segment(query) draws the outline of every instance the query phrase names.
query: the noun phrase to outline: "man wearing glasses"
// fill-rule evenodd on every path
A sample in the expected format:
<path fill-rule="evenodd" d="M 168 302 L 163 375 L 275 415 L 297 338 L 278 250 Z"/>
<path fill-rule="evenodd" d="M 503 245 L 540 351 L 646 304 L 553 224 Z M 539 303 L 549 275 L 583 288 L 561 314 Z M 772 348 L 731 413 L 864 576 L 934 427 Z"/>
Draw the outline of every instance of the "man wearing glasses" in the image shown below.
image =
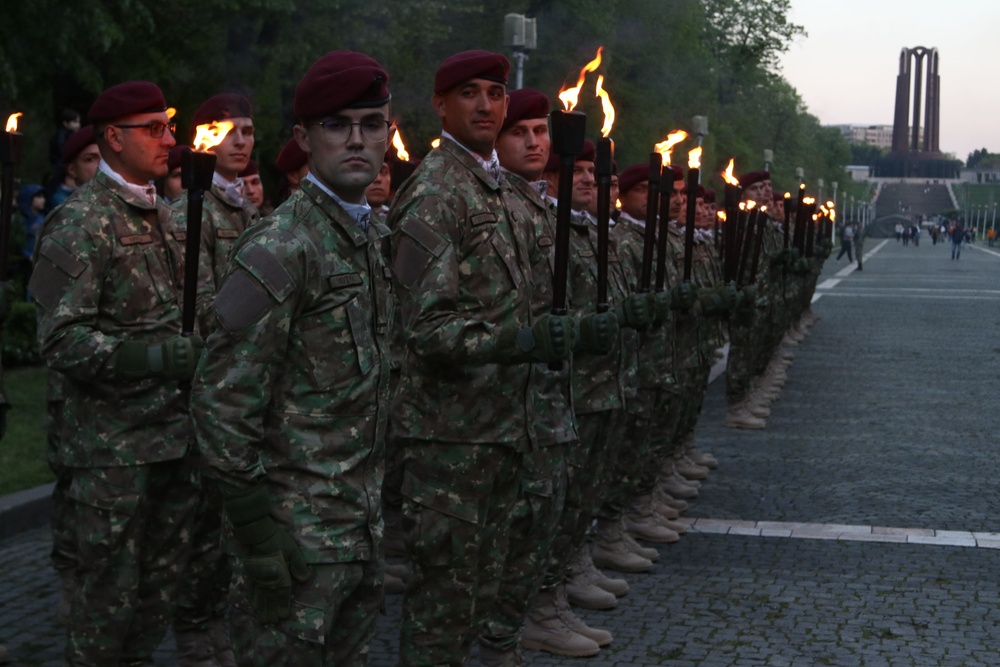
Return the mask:
<path fill-rule="evenodd" d="M 383 575 L 381 493 L 389 385 L 390 281 L 380 250 L 389 229 L 373 220 L 364 193 L 380 169 L 389 139 L 390 96 L 386 71 L 368 55 L 348 51 L 334 51 L 317 60 L 299 83 L 294 96 L 295 141 L 308 156 L 309 170 L 300 190 L 248 231 L 234 247 L 214 305 L 215 328 L 193 384 L 192 411 L 202 453 L 224 497 L 225 512 L 232 529 L 235 577 L 230 591 L 231 639 L 239 665 L 363 665 L 382 600 Z"/>
<path fill-rule="evenodd" d="M 166 175 L 168 150 L 175 145 L 162 91 L 151 82 L 135 81 L 112 86 L 100 95 L 88 112 L 102 158 L 97 175 L 77 191 L 47 219 L 40 237 L 30 289 L 37 302 L 39 345 L 48 367 L 65 375 L 64 437 L 56 454 L 57 463 L 72 471 L 68 495 L 72 503 L 78 555 L 77 588 L 71 600 L 66 657 L 67 665 L 149 664 L 171 619 L 177 587 L 188 549 L 192 511 L 197 493 L 186 398 L 178 383 L 191 377 L 203 344 L 198 336 L 181 337 L 180 281 L 183 274 L 183 248 L 167 207 L 157 197 L 151 181 Z"/>

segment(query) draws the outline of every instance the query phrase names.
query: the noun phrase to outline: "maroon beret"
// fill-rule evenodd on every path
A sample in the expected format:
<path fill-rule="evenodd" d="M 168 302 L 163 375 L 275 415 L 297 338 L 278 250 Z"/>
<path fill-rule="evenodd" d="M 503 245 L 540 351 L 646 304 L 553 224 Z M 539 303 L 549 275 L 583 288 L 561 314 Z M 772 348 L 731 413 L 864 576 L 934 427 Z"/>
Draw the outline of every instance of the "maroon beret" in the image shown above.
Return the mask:
<path fill-rule="evenodd" d="M 645 182 L 649 182 L 649 163 L 645 162 L 637 162 L 625 167 L 625 171 L 618 175 L 618 192 L 624 194 L 639 184 Z"/>
<path fill-rule="evenodd" d="M 181 167 L 181 160 L 182 152 L 185 146 L 180 144 L 177 144 L 169 150 L 167 164 L 168 168 L 168 172 Z"/>
<path fill-rule="evenodd" d="M 784 201 L 784 193 L 779 192 L 775 190 L 772 194 L 772 200 L 775 202 Z"/>
<path fill-rule="evenodd" d="M 345 108 L 366 108 L 377 107 L 389 102 L 392 97 L 387 87 L 389 75 L 376 60 L 362 53 L 345 50 L 328 52 L 314 63 L 296 87 L 293 103 L 293 111 L 300 120 L 319 118 Z"/>
<path fill-rule="evenodd" d="M 253 118 L 252 106 L 249 100 L 242 95 L 234 93 L 223 93 L 214 96 L 205 101 L 195 112 L 191 122 L 192 127 L 209 124 L 215 122 L 235 118 Z"/>
<path fill-rule="evenodd" d="M 103 91 L 91 106 L 88 113 L 88 119 L 92 124 L 108 123 L 129 115 L 165 111 L 167 106 L 163 93 L 157 85 L 146 81 L 129 81 L 111 87 Z"/>
<path fill-rule="evenodd" d="M 612 160 L 612 175 L 618 175 L 618 164 L 616 160 Z"/>
<path fill-rule="evenodd" d="M 716 194 L 715 190 L 711 189 L 704 189 L 704 193 L 703 198 L 706 203 L 716 203 Z"/>
<path fill-rule="evenodd" d="M 771 179 L 769 171 L 755 171 L 739 176 L 738 179 L 741 187 L 745 188 L 760 182 Z"/>
<path fill-rule="evenodd" d="M 276 167 L 283 173 L 287 173 L 298 169 L 308 161 L 308 155 L 302 150 L 297 141 L 292 137 L 284 146 L 281 150 L 275 162 Z"/>
<path fill-rule="evenodd" d="M 585 140 L 583 151 L 575 157 L 575 161 L 588 161 L 593 162 L 596 158 L 596 148 L 594 143 L 590 140 Z M 559 154 L 550 152 L 544 171 L 559 171 Z"/>
<path fill-rule="evenodd" d="M 510 64 L 506 57 L 501 54 L 480 50 L 468 50 L 447 57 L 435 73 L 434 88 L 434 94 L 442 94 L 463 83 L 472 79 L 480 78 L 506 85 Z"/>
<path fill-rule="evenodd" d="M 255 160 L 251 159 L 248 163 L 245 169 L 239 173 L 239 177 L 244 177 L 259 174 L 259 169 L 258 165 Z"/>
<path fill-rule="evenodd" d="M 673 171 L 673 180 L 676 181 L 685 179 L 685 175 L 684 168 L 679 165 L 671 165 L 667 168 Z"/>
<path fill-rule="evenodd" d="M 510 99 L 506 117 L 502 126 L 501 132 L 505 131 L 521 120 L 547 118 L 550 110 L 550 103 L 548 97 L 543 93 L 534 89 L 525 88 L 511 91 L 509 95 Z"/>
<path fill-rule="evenodd" d="M 63 147 L 61 155 L 61 161 L 63 165 L 67 165 L 75 159 L 83 149 L 90 145 L 96 143 L 95 134 L 93 125 L 87 125 L 74 132 L 67 140 Z"/>

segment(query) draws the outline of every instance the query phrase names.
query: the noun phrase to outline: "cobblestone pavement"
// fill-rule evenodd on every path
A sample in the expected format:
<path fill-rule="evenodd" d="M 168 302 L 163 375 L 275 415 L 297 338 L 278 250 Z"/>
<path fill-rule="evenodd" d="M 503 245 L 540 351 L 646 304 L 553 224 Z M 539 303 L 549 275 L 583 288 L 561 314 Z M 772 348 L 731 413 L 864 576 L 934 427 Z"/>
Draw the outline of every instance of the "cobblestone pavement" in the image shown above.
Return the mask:
<path fill-rule="evenodd" d="M 699 446 L 716 454 L 721 462 L 687 512 L 693 529 L 677 544 L 661 547 L 661 561 L 652 574 L 627 576 L 632 590 L 612 612 L 580 612 L 590 624 L 612 630 L 616 641 L 592 660 L 577 660 L 530 652 L 524 658 L 531 667 L 561 666 L 585 662 L 603 666 L 654 665 L 716 667 L 843 665 L 946 666 L 998 665 L 1000 606 L 998 520 L 1000 461 L 992 447 L 988 398 L 998 377 L 993 357 L 1000 349 L 1000 253 L 970 246 L 953 262 L 948 247 L 925 242 L 917 248 L 872 239 L 863 272 L 846 272 L 844 263 L 828 262 L 813 310 L 823 318 L 798 350 L 788 381 L 763 432 L 724 429 L 724 378 L 712 385 L 697 435 Z M 19 665 L 58 665 L 62 632 L 54 622 L 56 580 L 47 563 L 48 533 L 43 527 L 0 542 L 0 642 L 6 641 Z M 395 665 L 400 598 L 390 598 L 371 652 L 370 666 Z M 169 640 L 158 657 L 158 664 L 172 664 Z"/>

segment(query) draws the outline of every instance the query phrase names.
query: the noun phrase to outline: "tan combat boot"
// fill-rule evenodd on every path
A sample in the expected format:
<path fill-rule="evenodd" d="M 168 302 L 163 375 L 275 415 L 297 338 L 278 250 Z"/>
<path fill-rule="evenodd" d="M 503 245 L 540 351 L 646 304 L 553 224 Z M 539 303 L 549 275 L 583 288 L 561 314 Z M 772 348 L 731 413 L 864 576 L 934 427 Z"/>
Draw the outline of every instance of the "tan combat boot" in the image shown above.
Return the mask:
<path fill-rule="evenodd" d="M 555 590 L 555 606 L 560 619 L 573 631 L 595 642 L 600 648 L 612 644 L 613 636 L 609 631 L 589 626 L 574 613 L 567 600 L 563 587 L 559 586 Z"/>
<path fill-rule="evenodd" d="M 579 571 L 598 587 L 617 597 L 622 597 L 628 593 L 629 587 L 624 579 L 609 577 L 599 570 L 593 563 L 589 548 L 585 544 L 571 564 L 571 572 Z"/>
<path fill-rule="evenodd" d="M 759 430 L 766 428 L 766 424 L 765 420 L 751 414 L 745 401 L 733 406 L 728 410 L 725 425 L 730 428 L 747 429 Z"/>
<path fill-rule="evenodd" d="M 666 519 L 675 520 L 680 517 L 680 511 L 671 504 L 672 499 L 666 494 L 663 491 L 659 484 L 656 484 L 651 495 L 651 504 L 654 511 Z"/>
<path fill-rule="evenodd" d="M 679 535 L 674 531 L 667 528 L 663 524 L 664 519 L 657 519 L 650 506 L 649 495 L 633 499 L 623 518 L 625 530 L 637 539 L 657 543 L 672 543 L 679 540 Z"/>
<path fill-rule="evenodd" d="M 542 589 L 535 597 L 528 611 L 521 637 L 521 644 L 524 648 L 573 657 L 586 657 L 596 655 L 600 650 L 599 645 L 591 639 L 575 631 L 568 626 L 557 608 L 555 591 Z"/>
<path fill-rule="evenodd" d="M 666 486 L 669 480 L 667 476 L 662 474 L 657 477 L 656 486 L 659 490 L 658 501 L 673 508 L 679 512 L 685 512 L 689 507 L 689 503 L 685 500 L 672 495 L 668 491 Z M 673 518 L 668 516 L 667 518 Z"/>
<path fill-rule="evenodd" d="M 695 442 L 694 435 L 690 434 L 685 440 L 683 444 L 683 449 L 686 456 L 696 464 L 712 470 L 717 469 L 719 465 L 718 460 L 711 454 L 700 450 L 696 447 Z"/>
<path fill-rule="evenodd" d="M 643 546 L 636 541 L 627 531 L 623 531 L 622 536 L 623 541 L 626 547 L 634 553 L 655 563 L 661 558 L 657 549 Z"/>
<path fill-rule="evenodd" d="M 683 477 L 688 480 L 703 480 L 708 478 L 709 470 L 707 467 L 700 466 L 685 456 L 683 450 L 675 451 L 674 465 L 674 469 Z"/>
<path fill-rule="evenodd" d="M 565 593 L 570 604 L 576 607 L 594 610 L 608 610 L 616 608 L 618 604 L 617 597 L 612 593 L 596 585 L 575 560 L 571 565 L 569 577 L 565 583 Z"/>
<path fill-rule="evenodd" d="M 624 542 L 622 520 L 597 519 L 596 539 L 593 547 L 592 558 L 594 565 L 599 568 L 628 573 L 646 572 L 654 568 L 652 561 L 631 551 Z"/>

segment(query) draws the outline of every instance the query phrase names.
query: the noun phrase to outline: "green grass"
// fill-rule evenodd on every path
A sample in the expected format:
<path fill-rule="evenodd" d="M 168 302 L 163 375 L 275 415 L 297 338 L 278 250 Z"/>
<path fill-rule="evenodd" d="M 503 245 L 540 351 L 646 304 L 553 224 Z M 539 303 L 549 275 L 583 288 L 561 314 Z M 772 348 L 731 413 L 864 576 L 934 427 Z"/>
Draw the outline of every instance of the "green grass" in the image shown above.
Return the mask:
<path fill-rule="evenodd" d="M 4 370 L 3 381 L 7 399 L 13 405 L 7 414 L 7 432 L 0 445 L 0 495 L 40 485 L 55 480 L 46 462 L 45 401 L 47 369 L 41 365 Z"/>
<path fill-rule="evenodd" d="M 996 202 L 1000 209 L 1000 185 L 994 184 L 958 184 L 952 187 L 960 207 L 966 203 L 966 193 L 968 193 L 968 204 L 974 206 L 991 205 Z"/>

